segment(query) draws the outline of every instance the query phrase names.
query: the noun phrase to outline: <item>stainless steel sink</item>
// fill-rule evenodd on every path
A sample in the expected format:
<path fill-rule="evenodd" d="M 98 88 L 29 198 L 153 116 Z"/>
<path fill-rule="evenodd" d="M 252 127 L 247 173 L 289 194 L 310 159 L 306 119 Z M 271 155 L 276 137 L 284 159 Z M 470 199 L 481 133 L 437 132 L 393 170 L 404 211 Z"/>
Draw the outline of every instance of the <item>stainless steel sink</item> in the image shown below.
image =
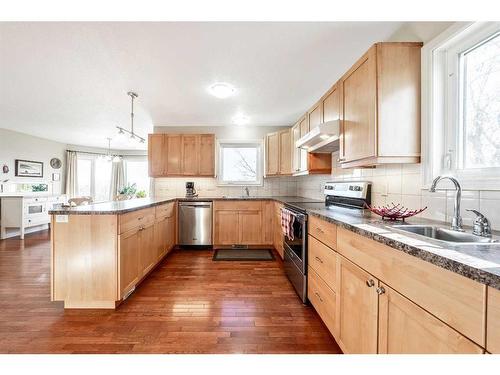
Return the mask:
<path fill-rule="evenodd" d="M 486 244 L 499 243 L 497 239 L 479 236 L 468 233 L 451 230 L 434 226 L 420 225 L 394 225 L 393 227 L 396 229 L 412 233 L 426 237 L 450 243 L 461 244 Z"/>

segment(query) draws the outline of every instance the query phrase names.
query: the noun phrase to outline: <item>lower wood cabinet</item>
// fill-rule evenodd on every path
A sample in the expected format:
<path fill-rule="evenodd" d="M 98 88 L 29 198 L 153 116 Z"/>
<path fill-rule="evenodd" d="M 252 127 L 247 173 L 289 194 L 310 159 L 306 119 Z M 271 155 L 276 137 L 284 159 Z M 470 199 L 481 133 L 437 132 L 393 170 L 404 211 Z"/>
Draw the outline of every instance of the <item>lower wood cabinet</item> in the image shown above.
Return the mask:
<path fill-rule="evenodd" d="M 274 201 L 273 222 L 273 243 L 274 247 L 277 251 L 282 259 L 284 259 L 283 234 L 281 223 L 281 208 L 284 206 L 280 203 Z"/>
<path fill-rule="evenodd" d="M 491 353 L 500 354 L 500 290 L 488 287 L 487 291 L 488 295 L 487 302 L 487 340 L 486 349 Z"/>
<path fill-rule="evenodd" d="M 341 347 L 346 353 L 367 354 L 377 353 L 378 301 L 378 296 L 377 291 L 379 281 L 367 272 L 344 258 L 339 256 L 338 288 L 339 298 L 337 311 L 339 321 L 338 342 Z"/>
<path fill-rule="evenodd" d="M 132 290 L 133 290 L 140 278 L 139 257 L 139 228 L 136 228 L 124 233 L 119 236 L 119 255 L 120 253 L 119 262 L 119 284 L 120 298 L 122 298 Z"/>
<path fill-rule="evenodd" d="M 331 289 L 321 277 L 315 272 L 313 268 L 309 267 L 308 270 L 308 297 L 311 303 L 320 316 L 322 320 L 331 332 L 336 336 L 337 328 L 337 296 L 335 291 Z"/>
<path fill-rule="evenodd" d="M 251 246 L 256 245 L 271 245 L 273 242 L 272 235 L 270 228 L 272 210 L 268 201 L 255 201 L 240 200 L 236 201 L 214 201 L 214 227 L 213 231 L 214 237 L 214 246 L 247 245 Z"/>
<path fill-rule="evenodd" d="M 138 250 L 139 252 L 140 274 L 141 278 L 147 274 L 157 263 L 157 249 L 155 245 L 154 223 L 139 228 L 139 246 Z"/>
<path fill-rule="evenodd" d="M 420 307 L 386 285 L 382 284 L 380 288 L 381 292 L 379 299 L 379 353 L 396 354 L 421 354 L 482 353 L 483 349 Z"/>

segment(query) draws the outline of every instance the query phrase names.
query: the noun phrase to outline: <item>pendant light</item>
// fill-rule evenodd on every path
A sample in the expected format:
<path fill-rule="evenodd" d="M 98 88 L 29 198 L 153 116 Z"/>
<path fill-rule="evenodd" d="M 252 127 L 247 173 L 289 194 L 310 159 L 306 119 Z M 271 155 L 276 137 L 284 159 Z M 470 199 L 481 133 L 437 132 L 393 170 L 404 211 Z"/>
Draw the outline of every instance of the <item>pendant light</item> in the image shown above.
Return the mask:
<path fill-rule="evenodd" d="M 131 137 L 129 138 L 136 140 L 140 143 L 145 143 L 145 139 L 134 132 L 134 99 L 138 97 L 138 94 L 130 91 L 126 93 L 131 97 L 131 127 L 130 131 L 123 128 L 124 127 L 116 126 L 117 130 L 118 128 L 118 134 L 120 135 L 127 134 Z"/>

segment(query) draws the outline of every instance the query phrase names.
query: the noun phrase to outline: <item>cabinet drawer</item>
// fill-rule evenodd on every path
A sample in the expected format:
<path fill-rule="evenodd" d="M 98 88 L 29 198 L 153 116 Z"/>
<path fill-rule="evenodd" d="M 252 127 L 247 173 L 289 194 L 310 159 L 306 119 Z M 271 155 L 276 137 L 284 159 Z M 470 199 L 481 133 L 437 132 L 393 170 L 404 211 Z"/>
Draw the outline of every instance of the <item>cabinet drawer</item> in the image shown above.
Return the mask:
<path fill-rule="evenodd" d="M 119 220 L 120 225 L 119 228 L 119 233 L 123 233 L 131 229 L 154 222 L 155 218 L 155 208 L 153 207 L 128 213 L 120 215 Z"/>
<path fill-rule="evenodd" d="M 336 312 L 336 293 L 331 289 L 327 285 L 310 266 L 308 269 L 308 297 L 310 301 L 331 333 L 335 336 Z"/>
<path fill-rule="evenodd" d="M 484 323 L 485 311 L 485 290 L 486 286 L 457 274 L 434 265 L 375 241 L 354 233 L 346 229 L 338 228 L 338 252 L 388 285 L 450 326 L 480 345 L 484 347 L 485 343 L 485 327 Z"/>
<path fill-rule="evenodd" d="M 27 227 L 46 224 L 50 223 L 50 219 L 49 215 L 43 213 L 39 215 L 33 215 L 28 218 L 24 218 L 24 226 Z"/>
<path fill-rule="evenodd" d="M 312 236 L 308 236 L 308 263 L 326 283 L 331 289 L 336 290 L 336 253 L 331 249 L 316 239 Z"/>
<path fill-rule="evenodd" d="M 164 204 L 155 207 L 155 214 L 156 218 L 171 217 L 173 216 L 174 212 L 174 208 L 175 202 L 172 202 Z"/>
<path fill-rule="evenodd" d="M 262 208 L 262 201 L 249 201 L 241 200 L 243 201 L 235 200 L 237 201 L 230 200 L 232 201 L 218 201 L 214 202 L 214 210 L 224 210 L 247 211 L 260 211 Z"/>
<path fill-rule="evenodd" d="M 328 246 L 336 251 L 337 245 L 337 226 L 324 220 L 318 218 L 313 216 L 309 216 L 308 233 Z"/>

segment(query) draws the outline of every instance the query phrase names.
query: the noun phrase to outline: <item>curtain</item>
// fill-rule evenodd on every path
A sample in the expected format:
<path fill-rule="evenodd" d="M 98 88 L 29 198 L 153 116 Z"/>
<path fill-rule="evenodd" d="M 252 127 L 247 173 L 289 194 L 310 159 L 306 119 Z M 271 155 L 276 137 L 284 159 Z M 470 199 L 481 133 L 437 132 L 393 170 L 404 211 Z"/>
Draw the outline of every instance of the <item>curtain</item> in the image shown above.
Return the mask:
<path fill-rule="evenodd" d="M 123 159 L 118 162 L 113 162 L 112 167 L 112 171 L 110 191 L 110 200 L 115 200 L 118 194 L 119 190 L 123 187 L 125 183 L 125 179 L 124 166 Z"/>
<path fill-rule="evenodd" d="M 77 153 L 74 151 L 66 151 L 66 184 L 65 189 L 66 195 L 70 198 L 76 197 L 78 192 L 77 190 L 78 186 L 77 171 Z"/>

